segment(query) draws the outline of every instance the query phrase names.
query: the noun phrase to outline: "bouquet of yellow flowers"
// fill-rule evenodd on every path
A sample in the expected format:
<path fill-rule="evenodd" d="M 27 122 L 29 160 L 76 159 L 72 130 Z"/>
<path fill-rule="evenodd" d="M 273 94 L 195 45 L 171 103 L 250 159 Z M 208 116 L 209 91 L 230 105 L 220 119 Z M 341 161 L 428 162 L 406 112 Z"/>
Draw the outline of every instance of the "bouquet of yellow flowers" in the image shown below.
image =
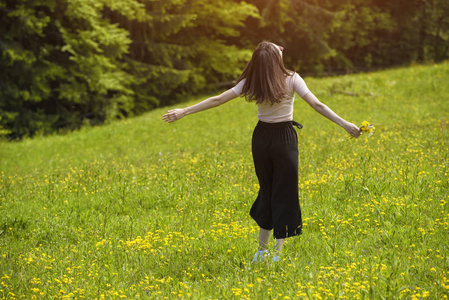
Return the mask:
<path fill-rule="evenodd" d="M 370 137 L 374 134 L 375 126 L 367 121 L 363 121 L 361 126 L 360 127 L 362 133 L 367 133 L 368 135 L 368 137 Z"/>

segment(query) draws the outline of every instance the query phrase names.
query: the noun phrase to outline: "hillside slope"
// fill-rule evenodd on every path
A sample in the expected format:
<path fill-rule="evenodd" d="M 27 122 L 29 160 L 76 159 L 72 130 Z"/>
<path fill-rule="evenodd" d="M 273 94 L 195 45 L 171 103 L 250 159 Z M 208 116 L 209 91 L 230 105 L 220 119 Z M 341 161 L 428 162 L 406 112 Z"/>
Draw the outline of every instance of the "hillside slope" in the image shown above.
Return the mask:
<path fill-rule="evenodd" d="M 255 106 L 247 103 L 239 98 L 215 110 L 188 117 L 174 124 L 166 124 L 161 121 L 161 116 L 168 108 L 157 109 L 139 117 L 116 122 L 112 124 L 96 128 L 86 128 L 74 133 L 60 136 L 40 137 L 19 142 L 0 144 L 0 169 L 9 173 L 26 173 L 35 169 L 59 167 L 86 161 L 109 159 L 145 159 L 180 145 L 185 150 L 200 151 L 205 143 L 217 143 L 230 140 L 245 142 L 247 147 L 249 137 L 256 122 L 257 110 Z M 358 124 L 365 119 L 380 124 L 379 130 L 385 132 L 419 128 L 425 130 L 421 125 L 423 117 L 441 119 L 447 118 L 449 107 L 448 101 L 449 87 L 447 83 L 448 77 L 449 63 L 432 66 L 418 66 L 381 72 L 320 79 L 307 78 L 308 87 L 325 103 L 344 118 Z M 344 132 L 328 121 L 320 117 L 297 96 L 294 118 L 305 125 L 305 129 L 299 134 L 326 132 L 330 135 L 345 136 Z M 196 99 L 184 104 L 189 105 L 201 100 Z"/>

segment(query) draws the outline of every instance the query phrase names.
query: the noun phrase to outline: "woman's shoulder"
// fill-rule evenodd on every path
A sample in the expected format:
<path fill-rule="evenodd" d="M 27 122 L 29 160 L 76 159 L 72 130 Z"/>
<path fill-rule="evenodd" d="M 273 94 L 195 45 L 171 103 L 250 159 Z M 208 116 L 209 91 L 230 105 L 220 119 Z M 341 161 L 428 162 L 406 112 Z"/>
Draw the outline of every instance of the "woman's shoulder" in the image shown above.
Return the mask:
<path fill-rule="evenodd" d="M 292 80 L 302 79 L 302 78 L 299 74 L 299 73 L 295 71 L 290 71 L 289 69 L 288 73 L 289 73 L 287 77 L 287 78 L 291 80 L 294 79 Z"/>
<path fill-rule="evenodd" d="M 294 84 L 303 81 L 302 77 L 296 72 L 294 71 L 289 71 L 289 73 L 290 75 L 286 77 L 287 82 Z"/>
<path fill-rule="evenodd" d="M 247 79 L 243 79 L 241 80 L 237 83 L 236 84 L 235 86 L 231 88 L 235 94 L 240 95 L 242 94 L 244 85 L 246 80 Z"/>

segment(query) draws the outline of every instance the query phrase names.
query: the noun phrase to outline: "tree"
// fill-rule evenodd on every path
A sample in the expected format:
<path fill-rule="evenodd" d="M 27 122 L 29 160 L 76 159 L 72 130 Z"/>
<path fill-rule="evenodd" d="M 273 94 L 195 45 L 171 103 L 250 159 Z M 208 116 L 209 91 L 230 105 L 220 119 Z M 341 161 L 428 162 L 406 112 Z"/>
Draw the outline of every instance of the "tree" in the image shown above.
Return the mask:
<path fill-rule="evenodd" d="M 99 124 L 111 119 L 130 116 L 141 113 L 157 106 L 173 103 L 182 97 L 205 89 L 209 85 L 225 80 L 233 79 L 252 53 L 229 44 L 227 38 L 237 36 L 245 18 L 257 15 L 257 10 L 246 2 L 227 0 L 18 0 L 0 0 L 0 108 L 1 126 L 12 131 L 12 137 L 31 136 L 38 131 L 46 133 L 63 128 L 75 129 L 85 123 Z"/>
<path fill-rule="evenodd" d="M 116 13 L 110 15 L 111 19 L 130 32 L 133 41 L 130 47 L 130 53 L 126 56 L 127 70 L 138 79 L 133 84 L 133 89 L 136 93 L 136 114 L 156 106 L 175 103 L 187 95 L 204 90 L 214 84 L 236 78 L 244 63 L 249 59 L 251 52 L 234 46 L 228 42 L 228 38 L 240 36 L 239 28 L 244 25 L 243 21 L 250 16 L 257 17 L 258 13 L 256 8 L 243 2 L 228 0 L 197 0 L 157 1 L 147 1 L 146 8 L 147 20 L 141 21 L 130 21 Z"/>
<path fill-rule="evenodd" d="M 285 54 L 284 58 L 287 65 L 298 70 L 302 73 L 321 73 L 327 70 L 331 71 L 352 69 L 371 64 L 370 53 L 365 51 L 374 44 L 383 30 L 387 30 L 391 27 L 390 17 L 368 1 L 354 0 L 312 1 L 304 0 L 274 0 L 260 1 L 252 0 L 251 2 L 258 6 L 262 17 L 260 22 L 250 21 L 249 27 L 244 36 L 263 28 L 263 36 L 257 35 L 255 41 L 265 39 L 285 45 Z"/>
<path fill-rule="evenodd" d="M 402 0 L 395 1 L 377 0 L 375 2 L 377 6 L 390 15 L 395 25 L 392 29 L 385 37 L 385 42 L 379 50 L 379 56 L 384 58 L 387 64 L 408 63 L 412 61 L 423 62 L 430 60 L 440 61 L 449 58 L 449 2 L 445 0 L 412 0 L 408 1 Z"/>
<path fill-rule="evenodd" d="M 1 1 L 0 11 L 1 53 L 0 67 L 3 71 L 0 75 L 0 115 L 6 128 L 12 130 L 15 136 L 32 135 L 37 131 L 50 132 L 62 127 L 76 128 L 85 120 L 100 122 L 122 115 L 132 104 L 133 92 L 130 88 L 131 77 L 122 68 L 120 60 L 127 51 L 131 41 L 127 32 L 101 16 L 107 1 L 74 0 L 66 1 L 54 0 L 34 1 Z M 137 14 L 141 9 L 140 4 L 136 2 L 133 9 Z M 128 5 L 133 1 L 122 1 L 123 5 Z"/>

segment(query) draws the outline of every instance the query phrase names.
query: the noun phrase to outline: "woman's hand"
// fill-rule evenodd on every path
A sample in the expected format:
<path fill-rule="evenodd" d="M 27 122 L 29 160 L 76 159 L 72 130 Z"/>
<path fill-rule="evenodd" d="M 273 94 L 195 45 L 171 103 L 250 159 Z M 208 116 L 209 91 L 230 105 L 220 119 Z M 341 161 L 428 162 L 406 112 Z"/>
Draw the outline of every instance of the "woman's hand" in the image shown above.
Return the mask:
<path fill-rule="evenodd" d="M 186 115 L 185 110 L 186 109 L 172 109 L 174 110 L 170 110 L 164 115 L 163 115 L 162 119 L 166 122 L 170 123 L 176 121 L 180 119 Z"/>
<path fill-rule="evenodd" d="M 352 123 L 346 122 L 346 123 L 343 127 L 352 137 L 357 138 L 361 135 L 361 129 L 359 127 Z"/>

